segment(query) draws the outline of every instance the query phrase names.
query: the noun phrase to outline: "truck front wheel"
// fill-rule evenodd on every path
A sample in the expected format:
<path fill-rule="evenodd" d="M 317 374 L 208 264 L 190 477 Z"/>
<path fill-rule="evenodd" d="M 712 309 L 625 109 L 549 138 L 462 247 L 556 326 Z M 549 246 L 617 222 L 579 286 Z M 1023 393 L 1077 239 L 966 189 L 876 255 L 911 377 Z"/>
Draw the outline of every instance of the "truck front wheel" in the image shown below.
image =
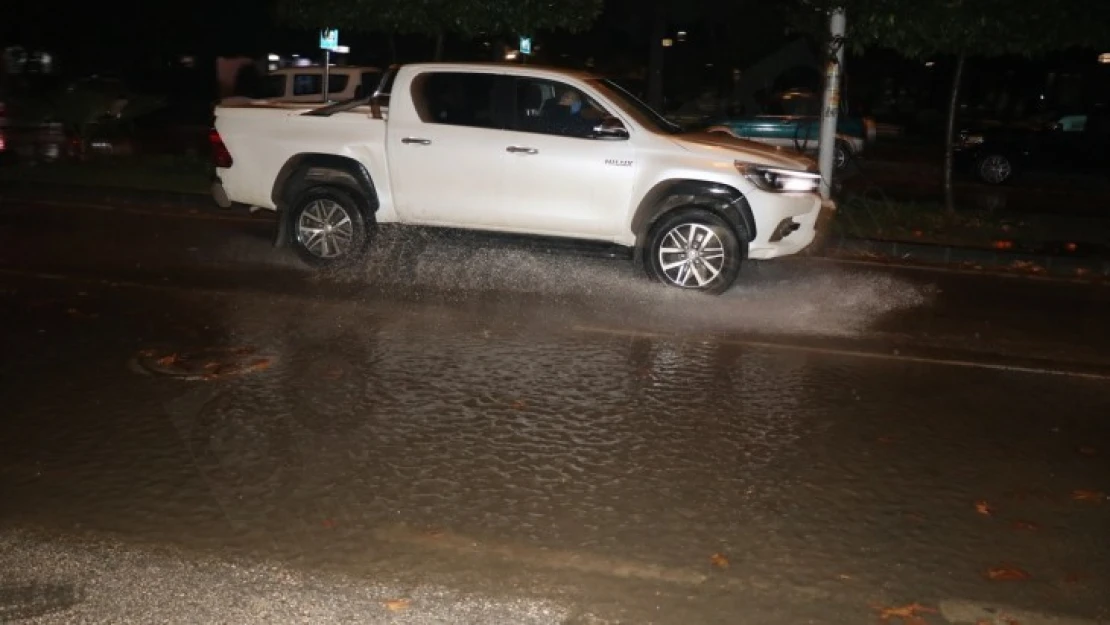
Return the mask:
<path fill-rule="evenodd" d="M 334 187 L 321 186 L 307 189 L 295 202 L 289 215 L 290 239 L 299 257 L 305 262 L 316 267 L 335 267 L 347 265 L 362 258 L 369 241 L 367 221 L 359 204 L 347 191 Z"/>
<path fill-rule="evenodd" d="M 715 294 L 721 294 L 730 287 L 738 275 L 746 247 L 732 227 L 720 216 L 704 209 L 688 208 L 674 211 L 661 217 L 651 230 L 647 242 L 644 259 L 649 276 L 669 286 Z"/>

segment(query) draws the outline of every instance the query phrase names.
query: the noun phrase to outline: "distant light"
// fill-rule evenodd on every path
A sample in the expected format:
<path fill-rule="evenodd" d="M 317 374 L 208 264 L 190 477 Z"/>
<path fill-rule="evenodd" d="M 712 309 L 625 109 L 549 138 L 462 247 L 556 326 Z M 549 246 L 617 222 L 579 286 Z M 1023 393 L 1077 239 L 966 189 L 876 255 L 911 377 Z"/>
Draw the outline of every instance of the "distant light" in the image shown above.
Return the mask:
<path fill-rule="evenodd" d="M 687 32 L 685 31 L 678 31 L 677 34 L 677 38 L 679 42 L 683 42 L 686 41 L 687 36 Z"/>
<path fill-rule="evenodd" d="M 1104 64 L 1110 64 L 1110 52 L 1106 53 L 1101 53 L 1098 58 L 1099 63 Z"/>
<path fill-rule="evenodd" d="M 339 54 L 346 54 L 350 52 L 350 46 L 341 45 L 334 48 L 333 52 Z"/>
<path fill-rule="evenodd" d="M 277 54 L 272 53 L 268 55 L 268 61 L 273 62 L 281 61 L 280 60 L 280 56 Z"/>
<path fill-rule="evenodd" d="M 669 38 L 665 38 L 661 40 L 662 47 L 672 47 L 674 43 L 673 39 Z"/>
<path fill-rule="evenodd" d="M 931 68 L 935 66 L 935 62 L 933 61 L 928 61 L 924 64 L 926 68 Z"/>
<path fill-rule="evenodd" d="M 508 51 L 505 56 L 505 60 L 509 61 L 516 60 L 518 57 L 518 53 L 515 51 Z"/>

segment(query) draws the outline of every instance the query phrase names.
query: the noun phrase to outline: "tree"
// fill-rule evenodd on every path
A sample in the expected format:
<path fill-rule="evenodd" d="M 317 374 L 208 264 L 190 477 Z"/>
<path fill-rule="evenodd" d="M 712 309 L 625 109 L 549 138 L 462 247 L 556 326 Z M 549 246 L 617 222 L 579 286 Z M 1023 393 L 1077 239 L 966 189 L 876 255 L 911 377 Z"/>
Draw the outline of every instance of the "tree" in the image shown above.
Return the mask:
<path fill-rule="evenodd" d="M 1049 4 L 1039 0 L 937 0 L 929 3 L 918 0 L 801 0 L 803 22 L 837 5 L 846 9 L 849 45 L 858 50 L 868 47 L 890 48 L 908 57 L 922 60 L 939 55 L 953 56 L 955 62 L 947 116 L 944 173 L 944 186 L 947 209 L 953 210 L 952 183 L 953 142 L 963 68 L 968 57 L 1031 56 L 1064 49 L 1104 46 L 1110 44 L 1110 2 L 1085 0 L 1058 0 Z"/>
<path fill-rule="evenodd" d="M 589 27 L 601 10 L 604 0 L 469 0 L 279 0 L 278 11 L 281 18 L 292 25 L 314 29 L 329 27 L 364 32 L 382 32 L 394 34 L 413 34 L 431 36 L 436 40 L 434 59 L 441 59 L 444 36 L 449 33 L 468 37 L 499 33 L 532 34 L 541 30 L 564 30 L 577 31 Z"/>

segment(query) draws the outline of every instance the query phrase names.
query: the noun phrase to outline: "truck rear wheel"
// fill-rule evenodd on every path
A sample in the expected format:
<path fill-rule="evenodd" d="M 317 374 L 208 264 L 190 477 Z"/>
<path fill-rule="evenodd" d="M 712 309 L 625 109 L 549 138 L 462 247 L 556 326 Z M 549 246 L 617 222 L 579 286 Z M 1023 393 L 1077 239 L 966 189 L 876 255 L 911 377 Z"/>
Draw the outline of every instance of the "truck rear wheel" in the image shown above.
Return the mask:
<path fill-rule="evenodd" d="M 320 186 L 311 188 L 298 197 L 288 216 L 291 242 L 299 257 L 305 262 L 316 267 L 335 267 L 347 265 L 362 258 L 369 242 L 368 224 L 360 205 L 348 191 L 334 187 Z"/>
<path fill-rule="evenodd" d="M 720 216 L 704 209 L 688 208 L 674 211 L 663 216 L 650 231 L 644 255 L 645 267 L 652 278 L 668 286 L 714 294 L 721 294 L 730 287 L 738 276 L 746 247 L 731 226 Z"/>

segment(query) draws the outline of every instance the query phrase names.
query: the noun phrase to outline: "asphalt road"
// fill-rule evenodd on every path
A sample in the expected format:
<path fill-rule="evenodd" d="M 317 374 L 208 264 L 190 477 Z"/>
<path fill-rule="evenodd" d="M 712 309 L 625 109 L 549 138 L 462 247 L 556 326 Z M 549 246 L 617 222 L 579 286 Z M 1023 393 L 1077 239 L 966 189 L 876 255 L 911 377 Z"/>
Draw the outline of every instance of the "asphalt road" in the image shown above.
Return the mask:
<path fill-rule="evenodd" d="M 360 269 L 319 276 L 267 243 L 271 224 L 264 216 L 155 206 L 17 201 L 0 202 L 0 393 L 0 620 L 52 623 L 809 623 L 913 623 L 914 613 L 926 623 L 1100 623 L 1110 616 L 1110 332 L 1110 289 L 1078 283 L 799 259 L 746 267 L 741 285 L 718 299 L 661 292 L 623 262 L 560 256 L 426 237 L 394 237 Z"/>

